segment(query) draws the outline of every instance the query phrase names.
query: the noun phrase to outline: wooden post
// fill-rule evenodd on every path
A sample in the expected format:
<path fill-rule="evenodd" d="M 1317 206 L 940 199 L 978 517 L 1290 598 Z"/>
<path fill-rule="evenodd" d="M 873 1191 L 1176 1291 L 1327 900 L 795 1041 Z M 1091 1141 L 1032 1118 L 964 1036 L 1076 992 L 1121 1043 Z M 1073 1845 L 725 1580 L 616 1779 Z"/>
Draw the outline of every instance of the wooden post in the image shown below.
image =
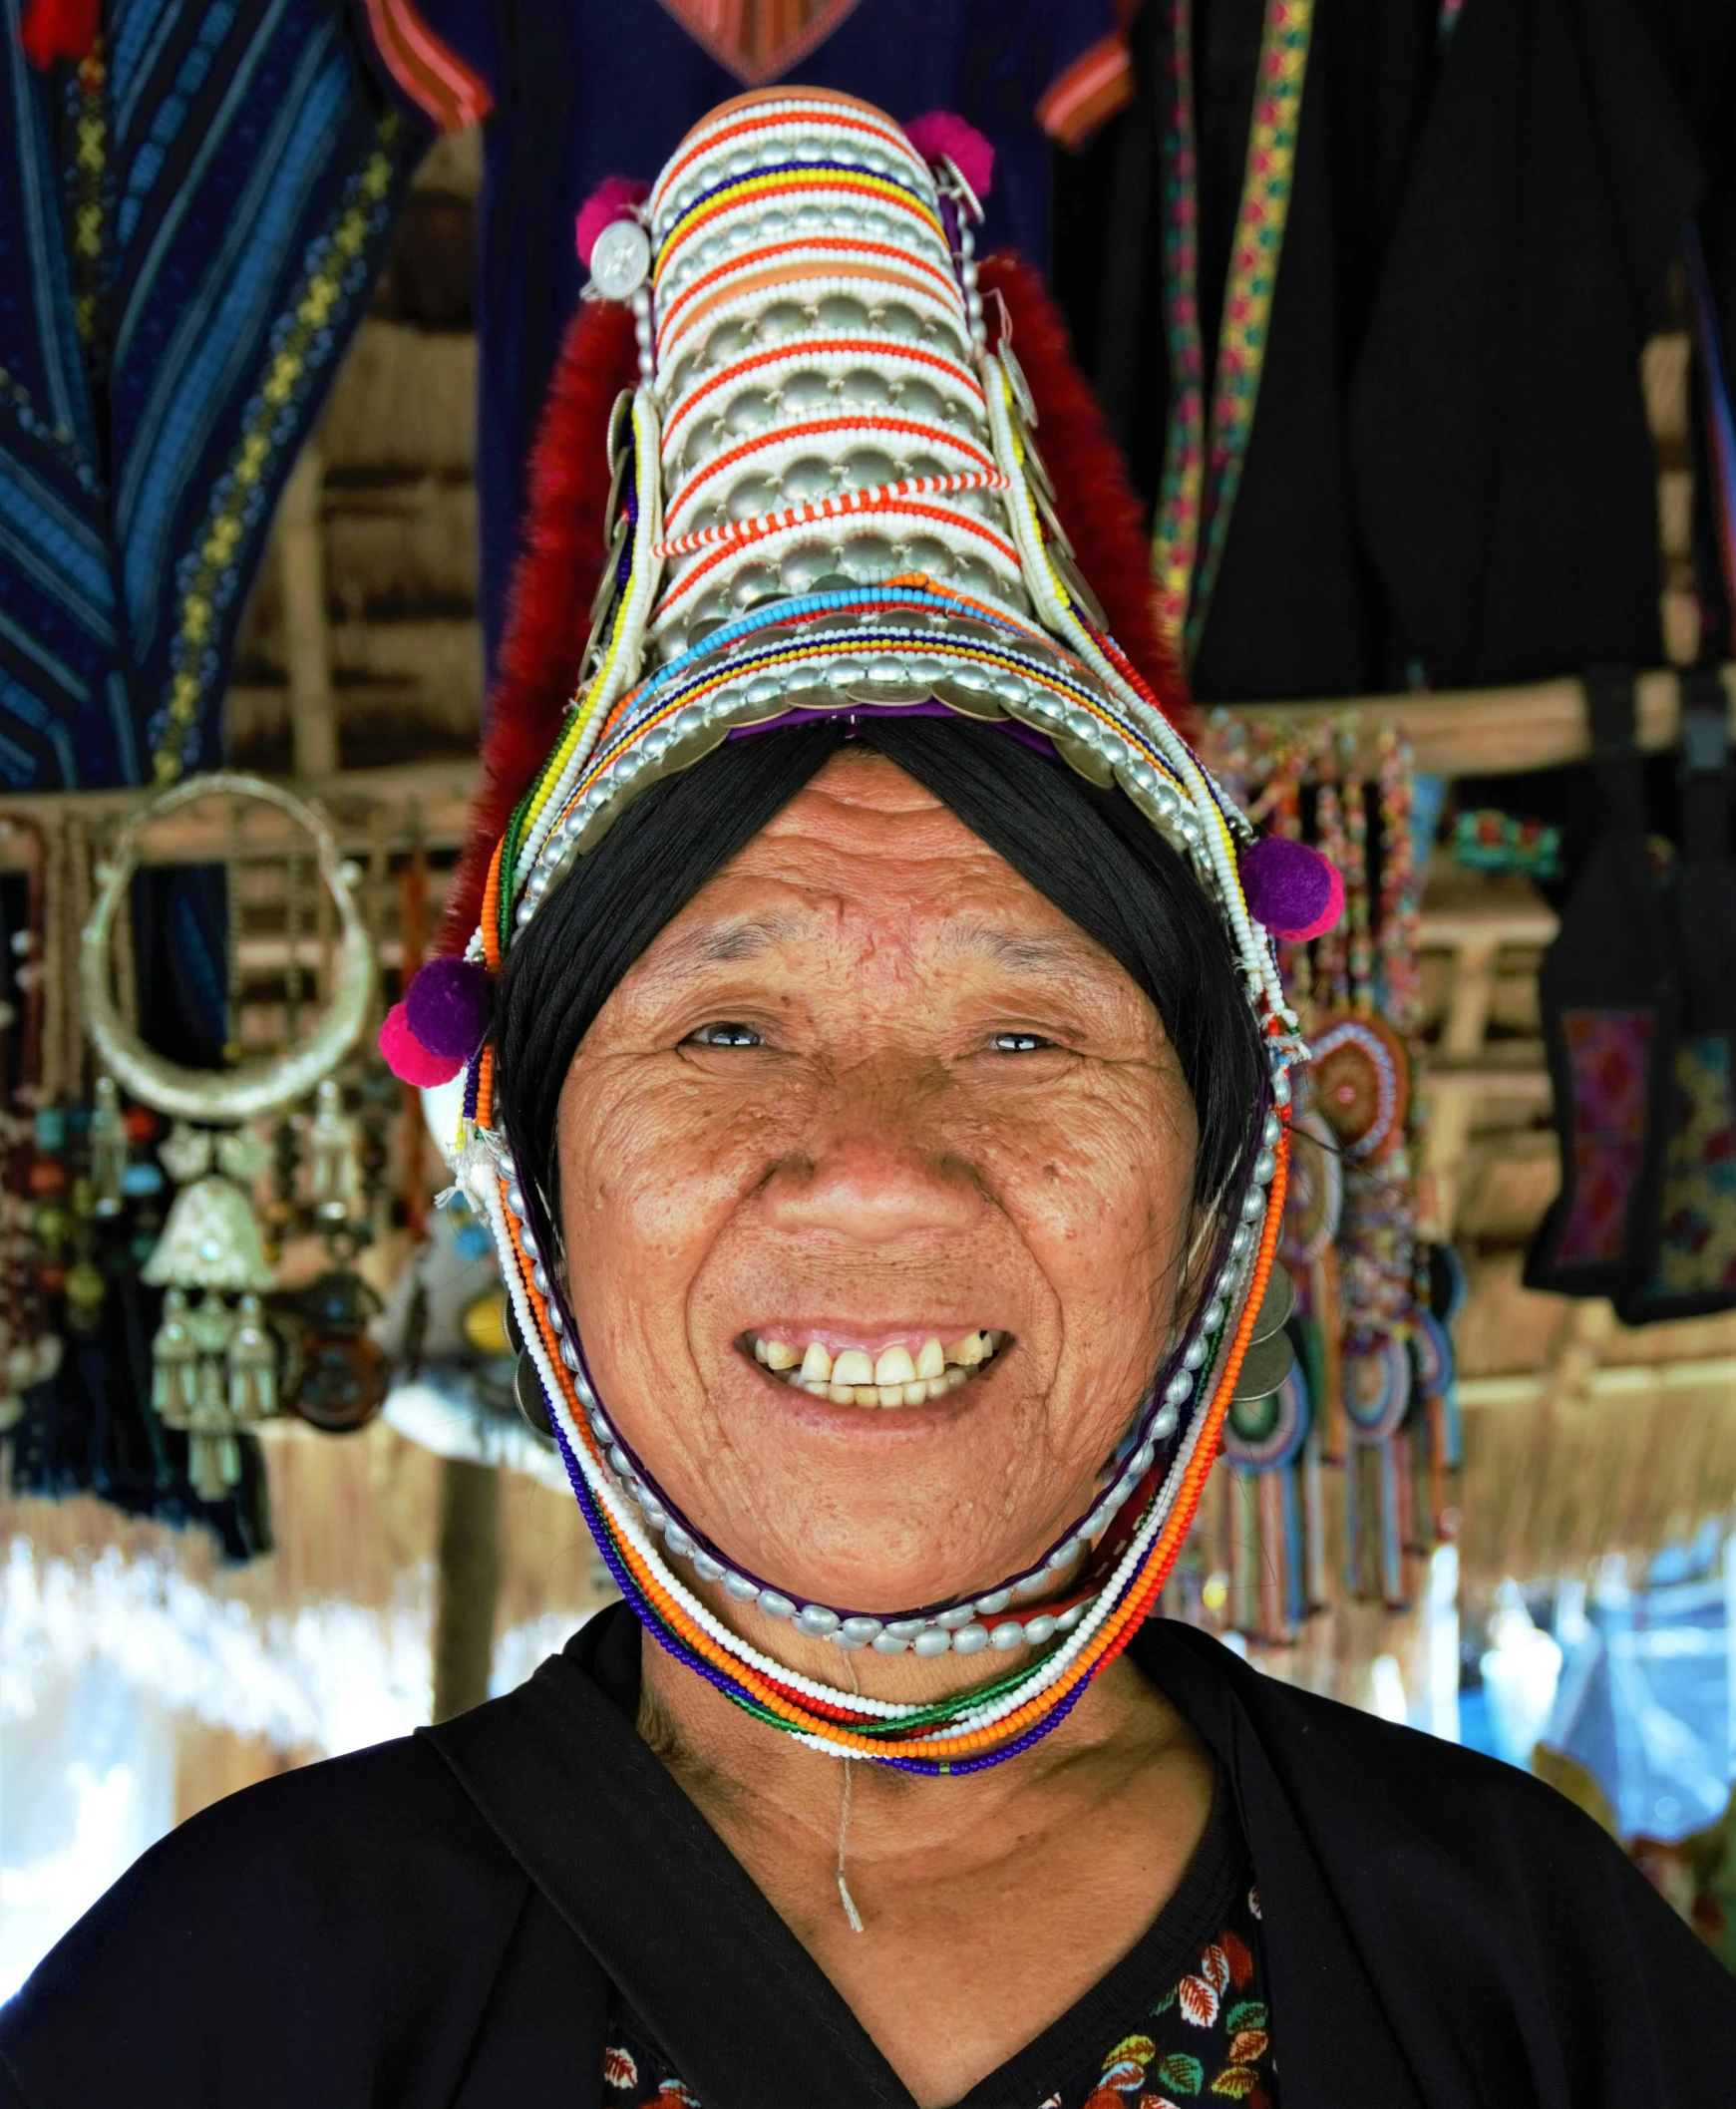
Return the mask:
<path fill-rule="evenodd" d="M 495 1621 L 502 1581 L 500 1468 L 458 1458 L 442 1459 L 435 1631 L 433 1719 L 438 1722 L 483 1702 L 488 1697 Z"/>
<path fill-rule="evenodd" d="M 294 773 L 299 777 L 330 774 L 339 768 L 336 704 L 332 686 L 321 502 L 323 463 L 317 443 L 311 441 L 303 450 L 285 486 L 277 527 Z"/>

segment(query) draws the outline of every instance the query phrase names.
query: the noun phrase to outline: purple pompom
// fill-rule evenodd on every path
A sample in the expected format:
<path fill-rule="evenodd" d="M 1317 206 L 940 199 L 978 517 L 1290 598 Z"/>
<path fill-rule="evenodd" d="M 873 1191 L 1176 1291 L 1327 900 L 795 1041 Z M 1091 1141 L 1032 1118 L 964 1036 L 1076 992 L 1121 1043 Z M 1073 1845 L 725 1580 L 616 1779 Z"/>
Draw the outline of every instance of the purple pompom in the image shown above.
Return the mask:
<path fill-rule="evenodd" d="M 1319 852 L 1299 842 L 1274 834 L 1259 837 L 1239 858 L 1239 871 L 1248 912 L 1274 936 L 1291 941 L 1307 941 L 1323 934 L 1335 925 L 1344 906 L 1343 881 L 1335 867 Z"/>
<path fill-rule="evenodd" d="M 444 954 L 427 962 L 412 979 L 403 999 L 407 1023 L 416 1040 L 433 1056 L 464 1062 L 474 1055 L 487 1033 L 492 1017 L 494 998 L 492 979 L 483 964 Z"/>

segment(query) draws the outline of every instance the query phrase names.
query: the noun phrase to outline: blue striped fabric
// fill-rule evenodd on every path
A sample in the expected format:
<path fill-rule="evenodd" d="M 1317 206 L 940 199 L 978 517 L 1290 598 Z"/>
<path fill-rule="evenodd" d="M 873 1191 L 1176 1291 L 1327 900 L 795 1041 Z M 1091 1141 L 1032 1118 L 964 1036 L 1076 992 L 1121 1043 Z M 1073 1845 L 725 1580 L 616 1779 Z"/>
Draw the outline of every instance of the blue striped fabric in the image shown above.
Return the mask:
<path fill-rule="evenodd" d="M 37 74 L 19 48 L 20 0 L 0 0 L 0 784 L 30 789 L 163 782 L 220 760 L 219 704 L 237 623 L 276 498 L 367 299 L 408 172 L 425 137 L 378 93 L 341 0 L 111 0 L 97 61 Z"/>

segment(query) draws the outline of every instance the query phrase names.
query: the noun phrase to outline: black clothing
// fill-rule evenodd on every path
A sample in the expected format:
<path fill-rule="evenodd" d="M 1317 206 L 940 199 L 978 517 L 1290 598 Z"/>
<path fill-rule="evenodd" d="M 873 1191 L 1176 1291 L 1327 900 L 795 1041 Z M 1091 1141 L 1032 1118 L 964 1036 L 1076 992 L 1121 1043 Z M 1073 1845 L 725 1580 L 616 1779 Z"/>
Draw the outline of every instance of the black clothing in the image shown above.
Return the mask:
<path fill-rule="evenodd" d="M 1202 701 L 1245 701 L 1527 681 L 1602 664 L 1655 665 L 1660 659 L 1656 472 L 1638 376 L 1642 344 L 1676 315 L 1669 284 L 1691 213 L 1699 209 L 1713 279 L 1736 321 L 1736 11 L 1724 0 L 1467 0 L 1443 48 L 1441 0 L 1317 0 L 1289 206 L 1252 435 L 1192 679 Z M 1163 114 L 1171 9 L 1148 5 L 1136 23 L 1137 99 L 1058 191 L 1057 279 L 1087 365 L 1148 502 L 1159 487 L 1170 398 L 1162 290 Z M 1242 169 L 1262 0 L 1195 0 L 1202 331 L 1211 357 Z"/>
<path fill-rule="evenodd" d="M 0 2016 L 0 2109 L 555 2109 L 596 2103 L 611 1982 L 651 2028 L 707 2109 L 908 2109 L 909 2097 L 854 2016 L 632 1727 L 639 1633 L 626 1611 L 602 1613 L 518 1691 L 430 1732 L 285 1775 L 215 1805 L 157 1845 L 64 1939 Z M 1736 2067 L 1736 1986 L 1610 1842 L 1554 1790 L 1507 1767 L 1264 1678 L 1200 1632 L 1159 1619 L 1140 1630 L 1129 1655 L 1194 1725 L 1225 1774 L 1257 1874 L 1285 2109 L 1667 2109 L 1727 2101 Z M 580 1939 L 480 1813 L 516 1770 L 561 1786 L 515 1817 L 521 1853 L 558 1876 Z"/>
<path fill-rule="evenodd" d="M 1143 1936 L 1082 1998 L 959 2100 L 958 2109 L 1100 2109 L 1107 2086 L 1115 2096 L 1168 2087 L 1177 2093 L 1244 2100 L 1251 2109 L 1278 2109 L 1258 1895 L 1221 1772 L 1207 1829 L 1177 1889 Z M 624 2001 L 612 2001 L 603 2060 L 606 2109 L 677 2109 L 697 2101 L 649 2028 Z"/>

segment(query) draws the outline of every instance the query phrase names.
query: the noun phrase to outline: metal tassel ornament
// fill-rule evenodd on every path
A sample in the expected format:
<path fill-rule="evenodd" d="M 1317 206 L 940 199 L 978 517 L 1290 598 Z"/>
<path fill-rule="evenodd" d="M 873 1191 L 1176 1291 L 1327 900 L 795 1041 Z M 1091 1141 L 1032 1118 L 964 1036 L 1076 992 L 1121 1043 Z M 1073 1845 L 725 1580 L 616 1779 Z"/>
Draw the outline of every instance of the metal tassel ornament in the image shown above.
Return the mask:
<path fill-rule="evenodd" d="M 125 1182 L 130 1160 L 130 1144 L 122 1113 L 118 1086 L 112 1077 L 100 1076 L 96 1083 L 89 1132 L 94 1217 L 107 1220 L 120 1216 L 124 1205 Z"/>
<path fill-rule="evenodd" d="M 166 1427 L 183 1431 L 189 1426 L 195 1403 L 197 1351 L 188 1323 L 186 1298 L 182 1289 L 171 1288 L 165 1296 L 161 1321 L 153 1342 L 153 1409 Z"/>
<path fill-rule="evenodd" d="M 248 1293 L 239 1298 L 234 1329 L 227 1346 L 228 1400 L 230 1416 L 239 1427 L 249 1425 L 272 1416 L 278 1409 L 278 1352 L 275 1339 L 266 1323 L 258 1296 Z"/>

